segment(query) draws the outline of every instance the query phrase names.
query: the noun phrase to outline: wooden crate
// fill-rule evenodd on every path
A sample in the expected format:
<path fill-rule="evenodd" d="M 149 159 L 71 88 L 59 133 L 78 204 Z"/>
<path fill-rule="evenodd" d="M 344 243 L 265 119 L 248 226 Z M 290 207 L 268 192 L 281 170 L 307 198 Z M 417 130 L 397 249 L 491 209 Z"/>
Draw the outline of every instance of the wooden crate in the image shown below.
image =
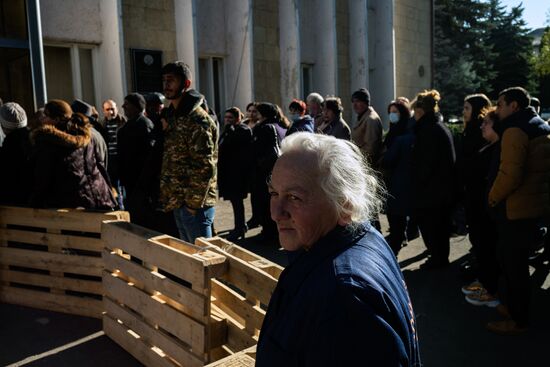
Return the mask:
<path fill-rule="evenodd" d="M 102 236 L 107 248 L 102 252 L 106 270 L 103 275 L 105 293 L 104 304 L 106 312 L 103 319 L 105 333 L 146 366 L 202 366 L 210 360 L 210 350 L 219 347 L 225 342 L 227 332 L 225 320 L 211 314 L 211 292 L 210 279 L 224 273 L 226 268 L 226 257 L 217 253 L 129 223 L 115 222 L 104 222 Z"/>
<path fill-rule="evenodd" d="M 228 333 L 226 343 L 219 349 L 211 352 L 214 356 L 213 360 L 226 355 L 236 353 L 257 344 L 259 334 L 268 304 L 283 268 L 250 251 L 236 245 L 222 238 L 216 237 L 210 239 L 198 238 L 194 244 L 226 256 L 228 262 L 226 271 L 219 276 L 211 279 L 212 295 L 212 314 L 226 320 Z"/>
<path fill-rule="evenodd" d="M 105 220 L 129 220 L 128 212 L 91 212 L 73 209 L 53 210 L 0 206 L 0 302 L 15 304 L 73 314 L 100 318 L 102 311 L 102 295 L 103 291 L 101 277 L 103 266 L 101 255 L 104 246 L 100 238 L 101 222 Z"/>

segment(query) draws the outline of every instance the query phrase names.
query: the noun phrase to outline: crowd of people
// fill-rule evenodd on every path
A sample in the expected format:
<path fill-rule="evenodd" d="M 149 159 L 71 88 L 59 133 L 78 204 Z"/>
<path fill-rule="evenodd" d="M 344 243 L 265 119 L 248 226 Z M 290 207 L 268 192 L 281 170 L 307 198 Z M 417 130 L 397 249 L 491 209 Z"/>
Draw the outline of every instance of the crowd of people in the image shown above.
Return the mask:
<path fill-rule="evenodd" d="M 370 92 L 364 88 L 354 92 L 350 102 L 357 119 L 348 123 L 343 117 L 343 104 L 340 98 L 312 93 L 305 100 L 293 99 L 284 109 L 271 102 L 250 102 L 243 113 L 238 107 L 227 108 L 221 125 L 203 95 L 191 88 L 192 76 L 188 66 L 180 61 L 166 64 L 162 69 L 163 93 L 131 93 L 124 98 L 121 114 L 115 101 L 108 99 L 102 105 L 103 119 L 94 106 L 78 99 L 72 102 L 54 99 L 27 118 L 27 113 L 15 102 L 7 102 L 0 107 L 0 165 L 4 174 L 0 184 L 0 204 L 43 208 L 78 207 L 94 210 L 128 209 L 133 222 L 193 242 L 199 236 L 212 237 L 217 196 L 231 202 L 234 215 L 234 229 L 227 234 L 230 240 L 242 239 L 250 228 L 260 227 L 264 242 L 278 242 L 281 230 L 270 206 L 274 196 L 271 184 L 271 175 L 285 141 L 294 135 L 329 136 L 349 142 L 355 146 L 386 189 L 384 211 L 390 226 L 386 241 L 395 255 L 413 238 L 421 234 L 429 255 L 420 268 L 424 270 L 443 268 L 449 265 L 449 257 L 452 213 L 459 203 L 464 205 L 472 250 L 476 263 L 476 280 L 462 288 L 469 303 L 497 307 L 507 319 L 487 325 L 490 330 L 503 333 L 519 333 L 528 326 L 529 286 L 528 256 L 548 223 L 550 155 L 550 126 L 540 118 L 527 91 L 519 86 L 500 91 L 496 105 L 484 94 L 469 95 L 464 98 L 463 129 L 458 145 L 439 110 L 442 96 L 435 90 L 419 92 L 412 101 L 402 96 L 389 102 L 384 115 L 389 121 L 389 130 L 384 133 L 381 117 L 372 106 Z M 243 202 L 250 194 L 252 217 L 246 222 Z M 379 230 L 378 212 L 369 217 L 371 224 Z"/>

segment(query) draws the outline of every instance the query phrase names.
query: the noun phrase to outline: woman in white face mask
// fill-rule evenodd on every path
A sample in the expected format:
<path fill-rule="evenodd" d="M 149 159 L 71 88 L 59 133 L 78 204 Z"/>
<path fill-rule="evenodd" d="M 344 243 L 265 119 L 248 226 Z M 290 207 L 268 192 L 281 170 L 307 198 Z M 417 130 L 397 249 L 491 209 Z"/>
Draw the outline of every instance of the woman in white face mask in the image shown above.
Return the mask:
<path fill-rule="evenodd" d="M 386 213 L 390 227 L 390 234 L 385 238 L 396 255 L 399 251 L 401 247 L 407 243 L 407 232 L 411 233 L 415 228 L 408 228 L 411 212 L 410 208 L 411 188 L 410 153 L 414 139 L 414 136 L 408 127 L 411 115 L 407 99 L 401 98 L 390 103 L 387 109 L 390 124 L 390 128 L 384 142 L 385 153 L 381 162 L 389 195 L 387 201 Z"/>

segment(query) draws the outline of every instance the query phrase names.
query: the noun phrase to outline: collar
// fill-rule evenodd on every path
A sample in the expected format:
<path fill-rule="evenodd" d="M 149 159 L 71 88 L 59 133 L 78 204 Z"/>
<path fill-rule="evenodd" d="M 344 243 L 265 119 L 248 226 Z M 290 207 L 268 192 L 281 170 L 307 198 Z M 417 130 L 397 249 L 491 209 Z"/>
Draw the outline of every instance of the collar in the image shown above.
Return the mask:
<path fill-rule="evenodd" d="M 334 257 L 355 244 L 360 239 L 368 232 L 372 230 L 372 226 L 367 222 L 359 224 L 355 229 L 351 226 L 337 226 L 325 236 L 317 241 L 308 251 L 303 250 L 299 250 L 294 253 L 289 253 L 290 265 L 286 267 L 279 279 L 279 287 L 284 293 L 292 295 L 296 293 L 309 274 L 327 258 Z"/>

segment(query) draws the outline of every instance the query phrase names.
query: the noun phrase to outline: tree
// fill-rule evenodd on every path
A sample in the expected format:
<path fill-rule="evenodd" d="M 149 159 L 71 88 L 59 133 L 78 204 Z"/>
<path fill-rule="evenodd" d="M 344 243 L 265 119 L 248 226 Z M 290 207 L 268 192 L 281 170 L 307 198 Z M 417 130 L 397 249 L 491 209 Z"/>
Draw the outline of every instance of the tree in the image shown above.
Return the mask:
<path fill-rule="evenodd" d="M 531 38 L 528 34 L 529 30 L 523 17 L 523 8 L 522 4 L 512 8 L 509 13 L 505 12 L 504 8 L 501 4 L 500 0 L 490 0 L 489 5 L 488 37 L 487 41 L 494 51 L 496 56 L 493 60 L 493 69 L 496 73 L 495 77 L 491 79 L 490 84 L 492 92 L 489 94 L 492 98 L 496 99 L 498 92 L 508 87 L 515 86 L 521 86 L 530 91 L 536 90 L 535 76 L 534 72 L 533 57 L 534 51 Z"/>
<path fill-rule="evenodd" d="M 543 106 L 550 106 L 550 27 L 547 27 L 542 37 L 538 55 L 535 59 L 535 68 L 537 75 L 539 79 L 539 95 L 541 102 Z"/>
<path fill-rule="evenodd" d="M 495 56 L 491 48 L 487 46 L 488 35 L 485 24 L 489 7 L 487 3 L 477 0 L 436 0 L 435 4 L 434 55 L 434 86 L 442 95 L 441 109 L 444 115 L 460 115 L 464 97 L 469 94 L 479 92 L 490 92 L 490 81 L 495 76 L 491 62 Z"/>

